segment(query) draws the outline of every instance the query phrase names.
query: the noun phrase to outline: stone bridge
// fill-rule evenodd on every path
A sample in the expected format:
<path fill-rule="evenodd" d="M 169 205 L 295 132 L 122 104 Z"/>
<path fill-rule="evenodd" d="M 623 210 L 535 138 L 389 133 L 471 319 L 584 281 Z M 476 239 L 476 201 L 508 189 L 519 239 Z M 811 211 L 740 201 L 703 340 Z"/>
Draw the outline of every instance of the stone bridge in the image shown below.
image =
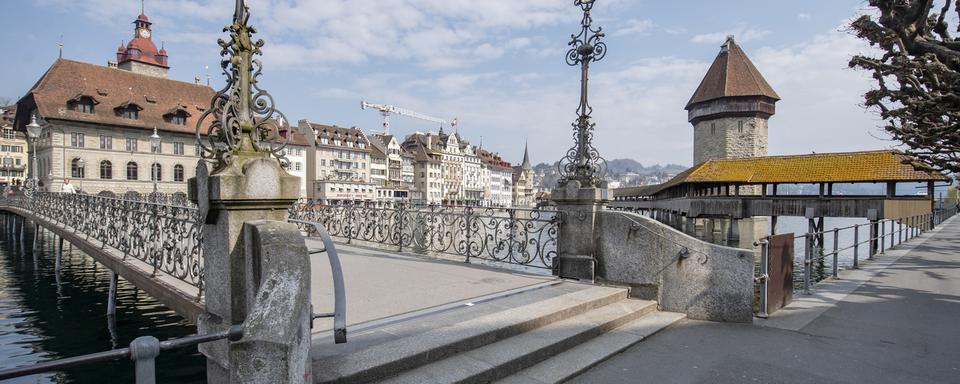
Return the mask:
<path fill-rule="evenodd" d="M 694 239 L 653 220 L 630 213 L 613 211 L 598 212 L 595 282 L 558 278 L 563 226 L 577 226 L 578 214 L 560 210 L 500 209 L 461 207 L 424 207 L 316 206 L 300 201 L 288 210 L 289 219 L 298 224 L 310 255 L 310 303 L 314 310 L 311 355 L 316 382 L 376 381 L 399 374 L 408 382 L 418 382 L 437 371 L 434 364 L 452 359 L 474 360 L 467 377 L 496 378 L 530 369 L 525 375 L 536 375 L 536 364 L 565 351 L 579 357 L 589 341 L 607 344 L 604 351 L 558 374 L 571 376 L 595 362 L 684 317 L 722 321 L 749 322 L 752 318 L 754 252 L 717 246 Z M 14 196 L 3 199 L 0 209 L 10 214 L 8 223 L 15 231 L 51 234 L 73 245 L 191 321 L 206 321 L 209 271 L 199 208 L 189 205 L 76 194 L 36 193 L 32 197 Z M 341 269 L 347 300 L 345 323 L 349 336 L 347 344 L 334 344 L 335 320 L 321 316 L 335 308 L 334 269 Z M 333 266 L 322 253 L 334 247 L 342 264 Z M 337 244 L 323 244 L 319 231 L 328 232 Z M 547 344 L 528 343 L 525 339 L 548 340 Z"/>

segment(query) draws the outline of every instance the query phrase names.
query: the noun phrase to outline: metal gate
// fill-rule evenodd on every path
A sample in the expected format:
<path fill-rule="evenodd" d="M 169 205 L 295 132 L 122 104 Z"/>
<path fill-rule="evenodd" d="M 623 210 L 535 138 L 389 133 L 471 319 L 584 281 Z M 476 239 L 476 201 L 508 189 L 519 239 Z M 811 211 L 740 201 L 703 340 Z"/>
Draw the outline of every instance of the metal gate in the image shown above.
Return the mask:
<path fill-rule="evenodd" d="M 759 279 L 760 283 L 760 302 L 759 317 L 766 317 L 787 305 L 792 301 L 793 283 L 794 233 L 783 234 L 770 236 L 760 241 L 761 248 L 760 273 Z"/>

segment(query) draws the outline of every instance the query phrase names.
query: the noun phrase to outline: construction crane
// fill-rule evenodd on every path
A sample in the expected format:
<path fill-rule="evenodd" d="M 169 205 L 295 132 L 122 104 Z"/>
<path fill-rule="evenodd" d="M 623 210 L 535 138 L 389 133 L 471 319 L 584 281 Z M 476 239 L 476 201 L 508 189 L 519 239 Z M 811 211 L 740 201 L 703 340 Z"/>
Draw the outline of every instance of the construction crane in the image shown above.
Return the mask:
<path fill-rule="evenodd" d="M 440 130 L 442 131 L 444 125 L 450 124 L 452 128 L 456 128 L 457 120 L 455 117 L 451 122 L 447 122 L 446 120 L 430 116 L 403 108 L 389 105 L 369 103 L 365 101 L 361 101 L 361 109 L 366 110 L 368 109 L 378 111 L 383 117 L 383 122 L 384 134 L 389 134 L 389 117 L 394 114 L 398 115 L 411 117 L 422 120 L 433 122 L 440 124 Z"/>

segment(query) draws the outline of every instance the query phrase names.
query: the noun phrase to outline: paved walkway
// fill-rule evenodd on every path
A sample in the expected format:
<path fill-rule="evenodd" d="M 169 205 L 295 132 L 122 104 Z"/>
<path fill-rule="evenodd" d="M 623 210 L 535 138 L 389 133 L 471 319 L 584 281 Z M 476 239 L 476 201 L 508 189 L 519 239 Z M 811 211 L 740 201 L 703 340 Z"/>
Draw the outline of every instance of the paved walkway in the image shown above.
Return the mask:
<path fill-rule="evenodd" d="M 747 325 L 684 321 L 611 359 L 576 378 L 572 383 L 960 383 L 960 218 L 954 217 L 942 226 L 879 258 L 869 271 L 852 271 L 840 276 L 845 280 L 818 287 L 819 296 L 804 300 L 763 324 Z"/>
<path fill-rule="evenodd" d="M 446 260 L 410 254 L 376 250 L 341 244 L 336 244 L 344 275 L 347 303 L 347 317 L 348 331 L 354 326 L 373 321 L 437 307 L 444 305 L 555 280 L 553 276 L 540 276 L 451 260 Z M 311 293 L 314 312 L 332 312 L 334 303 L 330 267 L 326 254 L 321 253 L 311 256 Z M 313 333 L 321 333 L 332 329 L 332 319 L 317 319 L 314 324 Z M 306 243 L 310 249 L 322 249 L 322 244 L 318 239 L 309 238 Z"/>

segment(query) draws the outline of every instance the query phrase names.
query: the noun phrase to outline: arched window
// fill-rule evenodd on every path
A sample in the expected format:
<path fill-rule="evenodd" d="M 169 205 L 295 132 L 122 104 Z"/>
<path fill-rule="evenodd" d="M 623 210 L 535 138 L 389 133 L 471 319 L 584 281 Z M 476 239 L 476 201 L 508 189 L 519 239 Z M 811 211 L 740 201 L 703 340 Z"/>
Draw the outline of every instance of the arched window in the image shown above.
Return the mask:
<path fill-rule="evenodd" d="M 126 170 L 126 176 L 127 180 L 138 180 L 138 166 L 136 162 L 131 161 L 127 163 Z"/>
<path fill-rule="evenodd" d="M 184 166 L 178 164 L 174 166 L 173 175 L 174 173 L 174 181 L 177 182 L 183 182 L 184 180 Z"/>
<path fill-rule="evenodd" d="M 151 179 L 153 181 L 162 181 L 162 168 L 160 164 L 156 163 L 155 162 L 152 166 Z"/>
<path fill-rule="evenodd" d="M 103 179 L 112 179 L 112 164 L 110 161 L 104 160 L 100 162 L 100 178 Z"/>
<path fill-rule="evenodd" d="M 84 178 L 85 173 L 84 170 L 84 165 L 82 160 L 78 158 L 74 158 L 71 162 L 71 178 Z"/>

